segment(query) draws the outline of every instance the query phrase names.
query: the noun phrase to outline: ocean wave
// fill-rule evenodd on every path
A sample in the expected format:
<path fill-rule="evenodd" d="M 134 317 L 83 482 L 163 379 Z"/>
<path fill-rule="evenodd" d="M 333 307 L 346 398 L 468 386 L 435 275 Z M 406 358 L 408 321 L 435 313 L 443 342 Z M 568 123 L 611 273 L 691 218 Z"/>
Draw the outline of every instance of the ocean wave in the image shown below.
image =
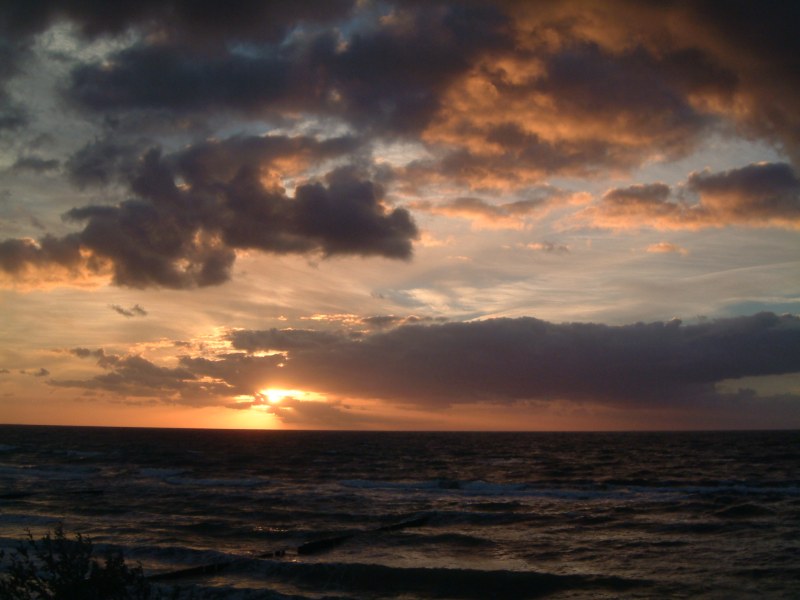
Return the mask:
<path fill-rule="evenodd" d="M 441 479 L 417 481 L 403 481 L 399 482 L 378 480 L 351 479 L 338 482 L 341 486 L 366 490 L 387 490 L 395 492 L 451 493 L 463 496 L 488 497 L 511 497 L 516 499 L 533 498 L 545 498 L 570 500 L 623 499 L 651 491 L 646 489 L 634 490 L 629 488 L 587 487 L 541 487 L 535 484 L 523 483 L 501 483 L 482 480 L 459 480 Z M 675 490 L 669 490 L 671 494 Z"/>
<path fill-rule="evenodd" d="M 164 478 L 177 476 L 185 474 L 188 470 L 180 468 L 139 468 L 139 474 L 145 477 L 160 478 Z"/>
<path fill-rule="evenodd" d="M 99 457 L 104 455 L 104 452 L 88 451 L 71 450 L 67 450 L 63 453 L 68 456 L 74 458 L 94 458 Z"/>
<path fill-rule="evenodd" d="M 60 517 L 53 516 L 9 513 L 2 513 L 0 516 L 0 524 L 7 525 L 19 525 L 34 526 L 38 525 L 47 526 L 51 526 L 58 523 L 62 520 Z"/>
<path fill-rule="evenodd" d="M 82 479 L 99 471 L 95 467 L 71 465 L 61 465 L 43 468 L 29 465 L 6 465 L 0 465 L 0 476 L 13 478 L 17 480 L 21 478 L 39 478 L 49 480 L 59 480 Z"/>
<path fill-rule="evenodd" d="M 372 489 L 379 490 L 383 489 L 397 491 L 442 491 L 446 492 L 451 491 L 479 495 L 514 495 L 529 490 L 527 484 L 509 483 L 494 483 L 481 480 L 466 481 L 447 479 L 440 479 L 416 481 L 395 481 L 352 479 L 339 481 L 339 484 L 344 487 L 364 489 L 368 490 Z"/>
<path fill-rule="evenodd" d="M 307 563 L 264 560 L 249 569 L 256 570 L 268 579 L 290 582 L 300 588 L 333 590 L 349 593 L 385 594 L 389 589 L 393 595 L 418 594 L 428 597 L 439 597 L 473 599 L 498 598 L 537 598 L 563 591 L 578 590 L 593 590 L 611 592 L 622 592 L 636 588 L 643 588 L 652 585 L 648 580 L 608 576 L 577 574 L 557 574 L 545 572 L 496 570 L 478 570 L 458 568 L 425 568 L 421 567 L 399 568 L 375 564 L 355 563 Z"/>
<path fill-rule="evenodd" d="M 239 479 L 233 478 L 205 478 L 175 477 L 171 476 L 164 479 L 167 483 L 175 485 L 181 485 L 203 487 L 255 487 L 267 483 L 266 480 L 255 478 L 243 478 Z"/>

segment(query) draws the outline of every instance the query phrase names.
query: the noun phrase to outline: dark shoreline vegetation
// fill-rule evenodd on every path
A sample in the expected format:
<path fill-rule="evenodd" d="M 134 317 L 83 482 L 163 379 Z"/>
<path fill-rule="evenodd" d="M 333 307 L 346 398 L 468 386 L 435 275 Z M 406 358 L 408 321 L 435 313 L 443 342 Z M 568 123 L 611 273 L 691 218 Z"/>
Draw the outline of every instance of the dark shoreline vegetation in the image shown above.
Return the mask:
<path fill-rule="evenodd" d="M 0 551 L 0 597 L 4 600 L 156 600 L 189 598 L 181 594 L 180 588 L 173 588 L 168 596 L 152 586 L 146 578 L 140 565 L 132 566 L 127 565 L 121 551 L 107 551 L 101 561 L 95 556 L 92 540 L 78 533 L 71 539 L 65 534 L 62 525 L 58 525 L 51 534 L 50 530 L 37 540 L 29 531 L 27 537 L 7 558 L 5 552 Z"/>

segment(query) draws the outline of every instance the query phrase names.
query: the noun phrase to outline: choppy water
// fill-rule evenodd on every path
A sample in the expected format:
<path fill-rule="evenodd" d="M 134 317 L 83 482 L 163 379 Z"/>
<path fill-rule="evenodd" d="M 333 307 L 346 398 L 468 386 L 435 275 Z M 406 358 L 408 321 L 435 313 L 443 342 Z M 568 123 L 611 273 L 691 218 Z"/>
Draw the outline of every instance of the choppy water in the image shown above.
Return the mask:
<path fill-rule="evenodd" d="M 140 562 L 150 575 L 203 565 L 223 564 L 225 569 L 179 581 L 203 598 L 567 598 L 800 598 L 800 432 L 676 433 L 401 433 L 221 431 L 0 426 L 0 547 L 13 548 L 29 529 L 36 536 L 62 522 L 66 532 L 90 535 L 97 548 L 120 548 L 129 562 Z"/>

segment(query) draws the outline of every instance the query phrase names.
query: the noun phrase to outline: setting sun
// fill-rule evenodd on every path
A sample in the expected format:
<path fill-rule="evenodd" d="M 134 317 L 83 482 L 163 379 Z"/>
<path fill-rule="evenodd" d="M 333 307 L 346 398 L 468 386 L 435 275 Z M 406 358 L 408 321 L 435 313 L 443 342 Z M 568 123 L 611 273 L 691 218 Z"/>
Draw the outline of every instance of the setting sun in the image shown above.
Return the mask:
<path fill-rule="evenodd" d="M 266 388 L 259 391 L 259 395 L 272 405 L 276 405 L 281 403 L 287 399 L 293 399 L 301 401 L 314 399 L 319 400 L 318 394 L 296 389 L 270 388 Z"/>

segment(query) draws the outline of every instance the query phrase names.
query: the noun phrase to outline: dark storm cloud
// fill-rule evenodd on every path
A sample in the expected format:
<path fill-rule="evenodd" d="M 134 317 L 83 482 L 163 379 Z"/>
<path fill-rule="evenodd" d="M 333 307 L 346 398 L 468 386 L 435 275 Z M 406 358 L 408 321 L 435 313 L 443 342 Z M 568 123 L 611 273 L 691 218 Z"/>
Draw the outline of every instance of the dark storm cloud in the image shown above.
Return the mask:
<path fill-rule="evenodd" d="M 36 156 L 21 156 L 16 160 L 12 166 L 12 170 L 23 171 L 25 170 L 37 173 L 41 173 L 58 169 L 60 161 L 53 159 L 46 159 Z"/>
<path fill-rule="evenodd" d="M 123 316 L 131 318 L 132 317 L 145 316 L 149 313 L 138 304 L 134 304 L 131 308 L 127 309 L 119 305 L 111 305 L 110 308 L 114 311 Z"/>
<path fill-rule="evenodd" d="M 6 89 L 7 82 L 19 72 L 20 64 L 28 52 L 29 45 L 27 40 L 17 38 L 14 31 L 8 28 L 4 18 L 4 11 L 0 6 L 0 132 L 19 130 L 28 123 L 28 115 L 24 108 L 10 96 Z"/>
<path fill-rule="evenodd" d="M 28 266 L 39 267 L 59 266 L 69 269 L 76 269 L 81 265 L 80 243 L 79 235 L 69 235 L 62 238 L 57 238 L 51 235 L 47 235 L 37 241 L 29 239 L 8 239 L 0 242 L 0 268 L 11 275 L 15 275 L 25 270 Z"/>
<path fill-rule="evenodd" d="M 228 281 L 237 248 L 276 253 L 320 253 L 325 256 L 352 255 L 408 259 L 417 230 L 408 212 L 400 208 L 391 209 L 384 204 L 382 187 L 362 178 L 354 168 L 340 167 L 328 173 L 323 182 L 308 182 L 297 187 L 293 198 L 287 195 L 277 179 L 282 171 L 302 168 L 306 161 L 322 161 L 353 149 L 358 143 L 349 137 L 318 141 L 310 137 L 237 137 L 221 142 L 204 142 L 165 157 L 157 150 L 148 151 L 137 163 L 128 183 L 135 196 L 116 205 L 94 205 L 71 209 L 64 217 L 69 221 L 85 225 L 81 231 L 63 238 L 48 236 L 39 241 L 11 239 L 0 243 L 0 267 L 14 276 L 29 267 L 61 266 L 98 272 L 111 271 L 114 284 L 135 287 L 161 286 L 175 288 L 215 285 Z M 82 181 L 106 181 L 118 165 L 104 166 L 94 174 L 78 169 Z M 275 173 L 273 161 L 282 160 L 280 171 Z M 124 160 L 123 176 L 129 161 Z M 71 163 L 74 178 L 77 168 Z"/>
<path fill-rule="evenodd" d="M 198 43 L 207 42 L 232 36 L 248 39 L 269 39 L 282 36 L 290 27 L 303 22 L 324 22 L 348 14 L 353 4 L 352 0 L 308 0 L 301 2 L 290 0 L 274 0 L 268 3 L 257 0 L 231 0 L 223 6 L 210 2 L 198 2 L 194 0 L 118 0 L 111 4 L 102 0 L 38 0 L 29 2 L 9 2 L 0 13 L 0 25 L 4 31 L 19 38 L 41 32 L 58 19 L 66 19 L 76 24 L 87 37 L 120 33 L 130 27 L 137 27 Z"/>
<path fill-rule="evenodd" d="M 280 373 L 284 359 L 283 355 L 251 356 L 245 353 L 228 353 L 212 358 L 184 356 L 180 358 L 180 366 L 197 376 L 213 383 L 203 384 L 215 389 L 219 396 L 252 395 L 264 388 L 269 380 Z"/>
<path fill-rule="evenodd" d="M 101 349 L 92 351 L 84 348 L 76 348 L 69 351 L 80 358 L 97 357 L 97 365 L 107 371 L 88 380 L 50 380 L 48 384 L 58 387 L 105 391 L 122 397 L 157 397 L 162 401 L 168 403 L 178 403 L 199 406 L 216 403 L 216 399 L 232 392 L 232 387 L 224 382 L 201 380 L 189 370 L 183 367 L 171 368 L 159 366 L 139 355 L 122 355 L 107 354 Z"/>
<path fill-rule="evenodd" d="M 65 166 L 70 180 L 80 188 L 95 185 L 104 185 L 116 180 L 129 178 L 133 174 L 139 154 L 143 149 L 136 143 L 105 138 L 100 138 L 88 143 L 70 156 Z"/>
<path fill-rule="evenodd" d="M 332 427 L 343 428 L 363 427 L 369 425 L 385 425 L 386 421 L 379 418 L 370 417 L 368 413 L 354 411 L 350 407 L 339 402 L 299 400 L 294 398 L 285 398 L 278 404 L 268 406 L 267 411 L 280 419 L 286 425 L 302 425 L 306 427 L 328 428 Z"/>
<path fill-rule="evenodd" d="M 416 404 L 449 404 L 474 401 L 558 400 L 593 401 L 623 405 L 690 404 L 695 397 L 714 397 L 714 384 L 723 380 L 752 376 L 800 372 L 800 317 L 763 314 L 684 325 L 677 321 L 617 326 L 594 324 L 554 324 L 531 318 L 493 320 L 426 326 L 405 326 L 353 342 L 292 353 L 281 374 L 307 387 L 347 396 L 381 398 Z"/>
<path fill-rule="evenodd" d="M 114 58 L 112 66 L 82 65 L 72 73 L 70 96 L 84 107 L 94 111 L 140 109 L 167 109 L 177 111 L 233 109 L 252 111 L 284 99 L 290 86 L 291 62 L 279 56 L 239 56 L 231 54 L 219 57 L 210 57 L 199 51 L 195 52 L 185 48 L 141 45 L 121 52 Z"/>
<path fill-rule="evenodd" d="M 262 351 L 268 351 L 290 353 L 324 347 L 332 348 L 339 344 L 343 344 L 353 337 L 354 333 L 320 331 L 308 329 L 282 329 L 273 328 L 266 330 L 239 330 L 231 332 L 228 337 L 234 348 L 250 353 Z M 405 317 L 393 315 L 377 315 L 363 318 L 359 322 L 370 329 L 386 329 L 408 324 L 437 323 L 446 322 L 447 318 L 410 315 Z"/>
<path fill-rule="evenodd" d="M 654 227 L 660 229 L 693 229 L 729 226 L 800 228 L 800 179 L 790 165 L 783 163 L 756 163 L 737 169 L 714 173 L 707 170 L 690 174 L 683 190 L 674 190 L 662 183 L 629 186 L 608 191 L 597 205 L 589 208 L 583 213 L 593 224 L 618 228 Z M 680 196 L 696 195 L 699 201 L 693 202 Z"/>
<path fill-rule="evenodd" d="M 179 114 L 211 110 L 304 112 L 318 116 L 338 116 L 365 132 L 423 135 L 426 141 L 447 147 L 450 174 L 476 168 L 489 157 L 511 177 L 515 166 L 541 172 L 589 173 L 603 167 L 633 167 L 655 157 L 682 157 L 723 121 L 796 152 L 800 135 L 800 77 L 796 56 L 800 55 L 794 28 L 800 9 L 788 2 L 680 2 L 638 3 L 622 0 L 597 3 L 580 1 L 506 2 L 258 2 L 254 0 L 222 4 L 184 0 L 105 3 L 55 0 L 12 4 L 0 11 L 0 25 L 9 39 L 5 71 L 13 73 L 21 49 L 33 35 L 62 20 L 73 22 L 85 36 L 114 35 L 133 29 L 139 40 L 99 62 L 76 66 L 67 93 L 88 111 L 115 112 L 169 110 Z M 499 153 L 479 150 L 480 145 L 499 147 Z"/>
<path fill-rule="evenodd" d="M 790 415 L 799 410 L 800 398 L 791 395 L 763 398 L 746 389 L 735 393 L 718 393 L 714 384 L 739 378 L 800 372 L 800 317 L 761 312 L 752 316 L 713 320 L 685 326 L 678 321 L 614 326 L 590 323 L 555 324 L 531 318 L 505 319 L 431 325 L 404 325 L 387 332 L 370 334 L 356 341 L 340 338 L 308 343 L 312 333 L 281 343 L 283 331 L 252 332 L 252 341 L 244 341 L 248 349 L 270 348 L 282 343 L 288 355 L 255 356 L 245 353 L 223 353 L 212 358 L 182 356 L 177 368 L 160 367 L 137 355 L 119 356 L 78 348 L 70 351 L 77 356 L 98 358 L 98 365 L 109 372 L 83 381 L 53 381 L 52 385 L 106 390 L 120 395 L 159 396 L 170 402 L 228 405 L 234 396 L 251 396 L 257 403 L 260 391 L 271 386 L 311 390 L 336 397 L 382 399 L 402 404 L 435 407 L 482 401 L 502 403 L 567 401 L 593 403 L 630 408 L 674 407 L 733 410 L 763 405 Z M 323 416 L 331 409 L 297 399 L 303 405 L 284 404 L 280 406 L 317 411 Z"/>
<path fill-rule="evenodd" d="M 253 0 L 222 4 L 184 0 L 104 3 L 88 0 L 8 2 L 0 10 L 0 88 L 18 74 L 36 35 L 57 23 L 70 22 L 87 38 L 118 36 L 108 55 L 87 61 L 73 54 L 63 91 L 90 119 L 117 124 L 64 162 L 69 179 L 79 187 L 118 182 L 131 188 L 129 198 L 119 204 L 76 207 L 66 217 L 84 229 L 64 238 L 0 241 L 0 266 L 15 277 L 32 267 L 111 274 L 116 285 L 179 287 L 216 285 L 229 279 L 238 250 L 409 258 L 416 229 L 407 211 L 387 206 L 378 178 L 346 169 L 333 170 L 324 181 L 303 181 L 290 196 L 281 187 L 286 176 L 298 180 L 323 171 L 321 160 L 362 165 L 376 140 L 412 139 L 424 145 L 427 157 L 393 169 L 393 184 L 419 185 L 444 181 L 476 189 L 518 189 L 555 175 L 596 176 L 686 156 L 713 133 L 742 134 L 774 144 L 800 165 L 800 50 L 794 28 L 800 10 L 791 3 L 578 1 L 506 2 L 260 2 Z M 687 190 L 700 196 L 700 204 L 673 200 L 658 187 L 612 191 L 587 216 L 598 226 L 631 227 L 636 219 L 661 228 L 694 228 L 732 224 L 797 227 L 795 174 L 753 164 L 751 173 L 728 173 L 726 187 L 711 175 L 693 175 Z M 301 136 L 242 137 L 199 143 L 170 155 L 143 152 L 136 125 L 153 121 L 183 132 L 193 118 L 211 130 L 231 116 L 278 122 L 347 128 L 351 135 L 323 140 Z M 438 208 L 488 223 L 511 225 L 537 208 L 531 200 L 495 205 L 476 198 L 462 198 Z M 8 89 L 0 91 L 0 128 L 25 122 Z M 755 191 L 753 178 L 767 171 L 774 182 L 769 192 Z"/>
<path fill-rule="evenodd" d="M 187 0 L 122 0 L 111 3 L 92 0 L 36 0 L 29 2 L 6 2 L 0 5 L 0 129 L 20 129 L 29 122 L 25 109 L 6 92 L 6 84 L 21 68 L 29 54 L 35 37 L 53 25 L 65 21 L 75 25 L 80 34 L 89 39 L 105 36 L 114 36 L 136 31 L 145 38 L 160 40 L 159 44 L 174 48 L 202 50 L 208 55 L 231 44 L 264 43 L 278 43 L 295 28 L 301 26 L 321 27 L 350 15 L 354 0 L 325 0 L 298 2 L 287 0 L 264 2 L 257 0 L 232 0 L 223 6 L 216 3 Z M 192 76 L 175 69 L 175 64 L 167 62 L 160 72 L 155 64 L 154 76 L 138 82 L 153 84 L 157 90 L 165 86 L 175 90 L 182 84 L 192 84 Z M 124 87 L 137 78 L 123 81 L 111 76 L 105 91 L 96 86 L 92 90 L 84 89 L 89 95 L 111 93 L 114 82 Z M 234 73 L 229 75 L 215 71 L 225 79 L 216 83 L 236 81 L 243 69 L 237 65 L 229 65 Z M 206 79 L 195 92 L 199 95 L 213 91 L 212 80 Z M 143 60 L 152 59 L 154 52 L 143 45 Z M 76 79 L 80 82 L 86 67 L 77 66 Z M 159 74 L 178 77 L 174 80 L 158 79 Z M 84 76 L 83 80 L 91 89 L 91 78 Z M 229 99 L 231 94 L 222 92 Z"/>
<path fill-rule="evenodd" d="M 330 31 L 306 32 L 279 43 L 238 46 L 231 44 L 215 47 L 195 46 L 178 37 L 156 45 L 146 41 L 116 53 L 108 62 L 80 65 L 73 71 L 68 96 L 79 105 L 91 111 L 169 110 L 181 113 L 193 111 L 232 110 L 248 113 L 286 110 L 338 116 L 355 125 L 380 132 L 401 133 L 421 131 L 440 107 L 440 94 L 449 81 L 468 70 L 471 57 L 488 48 L 508 44 L 502 33 L 505 19 L 495 8 L 466 5 L 445 6 L 433 3 L 429 5 L 404 6 L 378 26 L 364 18 L 346 41 Z M 241 39 L 234 30 L 228 41 Z"/>
<path fill-rule="evenodd" d="M 719 214 L 720 218 L 735 221 L 780 221 L 800 227 L 800 179 L 792 168 L 784 163 L 759 163 L 718 173 L 706 171 L 691 174 L 688 181 L 688 187 L 699 194 L 703 205 Z"/>
<path fill-rule="evenodd" d="M 741 0 L 723 3 L 708 1 L 684 4 L 680 6 L 708 28 L 710 34 L 706 41 L 712 47 L 722 64 L 727 64 L 737 77 L 737 98 L 741 115 L 740 123 L 752 133 L 779 142 L 791 156 L 796 167 L 800 165 L 800 53 L 800 40 L 796 34 L 796 25 L 800 20 L 800 4 L 775 0 L 757 4 Z"/>

